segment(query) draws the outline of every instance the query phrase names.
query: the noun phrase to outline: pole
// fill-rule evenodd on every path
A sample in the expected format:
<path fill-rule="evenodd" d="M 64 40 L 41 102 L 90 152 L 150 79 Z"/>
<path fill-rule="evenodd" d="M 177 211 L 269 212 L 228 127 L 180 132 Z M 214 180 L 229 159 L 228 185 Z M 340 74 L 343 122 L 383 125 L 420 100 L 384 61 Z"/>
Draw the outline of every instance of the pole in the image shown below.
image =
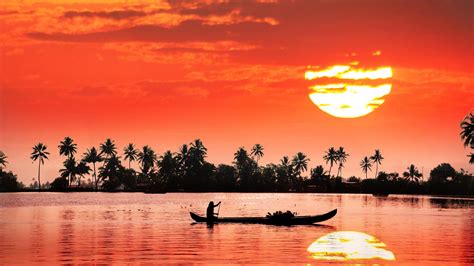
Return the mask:
<path fill-rule="evenodd" d="M 220 208 L 221 204 L 219 204 L 217 214 L 216 218 L 217 217 L 219 216 Z"/>

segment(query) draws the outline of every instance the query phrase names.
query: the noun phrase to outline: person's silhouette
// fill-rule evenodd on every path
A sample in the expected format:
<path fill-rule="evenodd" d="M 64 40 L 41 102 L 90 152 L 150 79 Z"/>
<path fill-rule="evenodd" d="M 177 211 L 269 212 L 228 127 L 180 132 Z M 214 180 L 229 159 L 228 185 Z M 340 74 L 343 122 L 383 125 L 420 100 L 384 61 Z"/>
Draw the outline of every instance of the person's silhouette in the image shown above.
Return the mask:
<path fill-rule="evenodd" d="M 214 213 L 214 208 L 220 205 L 222 203 L 220 202 L 217 204 L 215 206 L 213 201 L 210 201 L 207 210 L 207 218 L 208 222 L 212 221 L 217 220 L 217 216 L 214 216 L 218 214 L 219 213 Z"/>

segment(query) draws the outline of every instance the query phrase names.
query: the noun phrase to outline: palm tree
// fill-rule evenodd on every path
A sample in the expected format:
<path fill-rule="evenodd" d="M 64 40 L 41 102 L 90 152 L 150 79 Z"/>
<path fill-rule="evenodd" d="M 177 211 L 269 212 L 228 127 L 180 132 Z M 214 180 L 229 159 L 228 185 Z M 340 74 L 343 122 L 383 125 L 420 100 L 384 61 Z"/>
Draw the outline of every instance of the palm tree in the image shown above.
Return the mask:
<path fill-rule="evenodd" d="M 116 147 L 114 141 L 109 138 L 107 138 L 105 142 L 101 144 L 100 145 L 100 155 L 104 154 L 106 155 L 106 159 L 109 159 L 117 154 Z"/>
<path fill-rule="evenodd" d="M 135 147 L 133 143 L 129 143 L 124 149 L 125 160 L 128 160 L 129 162 L 129 169 L 131 169 L 131 161 L 135 161 L 137 159 L 138 151 Z"/>
<path fill-rule="evenodd" d="M 141 169 L 142 173 L 146 175 L 148 174 L 150 170 L 152 170 L 155 165 L 155 163 L 157 160 L 157 156 L 152 148 L 151 148 L 147 145 L 142 148 L 142 149 L 143 150 L 138 153 L 138 160 L 141 164 Z"/>
<path fill-rule="evenodd" d="M 371 160 L 366 156 L 360 163 L 361 169 L 362 167 L 363 172 L 365 172 L 366 176 L 366 180 L 367 178 L 367 173 L 370 169 L 371 171 L 372 164 Z"/>
<path fill-rule="evenodd" d="M 95 189 L 97 192 L 98 186 L 98 182 L 96 170 L 96 163 L 103 161 L 103 159 L 100 155 L 95 147 L 92 147 L 89 151 L 89 148 L 84 155 L 83 161 L 87 163 L 91 163 L 93 164 L 94 178 Z"/>
<path fill-rule="evenodd" d="M 376 164 L 376 167 L 375 178 L 377 178 L 378 170 L 378 165 L 382 163 L 381 162 L 384 158 L 381 154 L 380 150 L 376 149 L 375 152 L 375 154 L 369 158 Z"/>
<path fill-rule="evenodd" d="M 290 166 L 289 156 L 288 158 L 288 156 L 284 156 L 280 161 L 280 163 L 281 165 L 286 167 Z"/>
<path fill-rule="evenodd" d="M 307 170 L 307 168 L 309 160 L 306 155 L 301 152 L 299 152 L 293 157 L 292 161 L 292 165 L 293 165 L 297 175 L 298 176 L 303 172 Z"/>
<path fill-rule="evenodd" d="M 329 177 L 325 174 L 327 173 L 322 165 L 318 165 L 317 167 L 312 169 L 311 172 L 311 181 L 312 179 L 313 183 L 320 184 L 326 181 L 327 177 Z"/>
<path fill-rule="evenodd" d="M 464 140 L 464 145 L 465 147 L 470 146 L 471 149 L 474 149 L 474 115 L 470 112 L 464 119 L 461 123 L 461 126 L 462 130 L 460 134 L 461 135 L 461 139 Z M 467 156 L 471 158 L 470 159 L 469 163 L 474 164 L 474 153 L 469 153 L 471 154 Z"/>
<path fill-rule="evenodd" d="M 325 155 L 323 157 L 324 161 L 325 159 L 326 164 L 330 163 L 329 176 L 330 178 L 331 174 L 331 170 L 333 166 L 333 164 L 337 162 L 337 153 L 334 147 L 332 147 L 325 151 Z"/>
<path fill-rule="evenodd" d="M 403 174 L 403 175 L 406 179 L 411 181 L 414 182 L 418 183 L 420 178 L 422 175 L 418 170 L 416 166 L 412 164 L 406 169 L 409 171 L 405 171 Z"/>
<path fill-rule="evenodd" d="M 41 191 L 40 171 L 41 165 L 42 164 L 44 164 L 44 159 L 48 159 L 49 152 L 45 150 L 47 150 L 47 146 L 42 143 L 39 143 L 33 147 L 33 151 L 31 154 L 31 159 L 34 161 L 38 160 L 38 177 L 39 191 Z"/>
<path fill-rule="evenodd" d="M 260 144 L 255 144 L 252 149 L 251 151 L 251 155 L 256 157 L 257 159 L 257 165 L 259 160 L 264 155 L 263 151 L 264 149 L 262 145 Z"/>
<path fill-rule="evenodd" d="M 85 174 L 86 175 L 90 173 L 91 169 L 86 163 L 85 161 L 82 161 L 78 163 L 76 167 L 76 174 L 79 176 L 77 185 L 80 186 L 81 178 L 82 176 L 83 178 Z"/>
<path fill-rule="evenodd" d="M 68 157 L 63 163 L 64 168 L 60 169 L 59 171 L 62 178 L 66 178 L 68 181 L 68 187 L 70 186 L 72 182 L 76 179 L 77 170 L 76 167 L 77 163 L 75 158 L 73 157 Z"/>
<path fill-rule="evenodd" d="M 2 167 L 6 167 L 6 164 L 9 162 L 5 159 L 7 159 L 7 157 L 2 150 L 1 152 L 0 150 L 0 170 L 4 168 Z"/>
<path fill-rule="evenodd" d="M 58 145 L 60 155 L 63 155 L 69 157 L 69 158 L 75 156 L 73 155 L 77 153 L 77 144 L 74 143 L 73 139 L 69 137 L 65 137 L 63 141 L 60 142 L 60 145 Z"/>
<path fill-rule="evenodd" d="M 294 171 L 293 172 L 290 176 L 291 184 L 291 188 L 294 190 L 299 190 L 301 187 L 303 181 L 301 176 L 301 172 L 306 171 L 307 169 L 309 159 L 308 159 L 306 155 L 301 152 L 298 152 L 292 159 L 291 163 L 293 167 Z"/>
<path fill-rule="evenodd" d="M 337 176 L 343 175 L 342 174 L 342 169 L 344 166 L 345 161 L 346 163 L 347 157 L 350 155 L 345 152 L 343 147 L 339 147 L 339 148 L 336 152 L 336 157 L 338 164 L 339 162 L 338 172 Z"/>
<path fill-rule="evenodd" d="M 247 164 L 250 159 L 250 158 L 247 151 L 244 147 L 240 147 L 234 154 L 234 162 L 236 166 L 238 171 L 239 171 Z"/>
<path fill-rule="evenodd" d="M 177 189 L 178 187 L 179 182 L 178 178 L 179 162 L 177 156 L 175 156 L 175 154 L 168 150 L 164 154 L 160 156 L 158 162 L 157 160 L 157 164 L 159 167 L 159 172 L 162 178 L 163 178 L 164 184 L 166 188 L 171 187 L 173 188 L 171 189 Z"/>
<path fill-rule="evenodd" d="M 187 144 L 183 144 L 179 149 L 177 157 L 177 160 L 179 164 L 179 172 L 180 176 L 185 177 L 188 169 L 189 150 Z"/>
<path fill-rule="evenodd" d="M 190 143 L 189 156 L 192 160 L 194 162 L 200 164 L 198 165 L 203 165 L 205 160 L 204 160 L 207 155 L 207 148 L 205 147 L 200 139 L 196 139 L 194 142 Z"/>

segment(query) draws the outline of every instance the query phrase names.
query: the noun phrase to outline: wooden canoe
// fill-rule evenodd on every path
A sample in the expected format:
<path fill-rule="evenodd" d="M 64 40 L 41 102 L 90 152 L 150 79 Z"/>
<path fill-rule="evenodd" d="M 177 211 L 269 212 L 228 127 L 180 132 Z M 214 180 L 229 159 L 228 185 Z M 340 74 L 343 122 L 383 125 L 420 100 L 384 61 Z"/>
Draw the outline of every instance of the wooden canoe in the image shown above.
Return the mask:
<path fill-rule="evenodd" d="M 220 217 L 215 220 L 209 222 L 216 223 L 241 223 L 262 224 L 285 225 L 308 225 L 325 221 L 330 219 L 337 214 L 337 209 L 336 209 L 324 214 L 312 216 L 295 216 L 290 218 L 284 219 L 275 219 L 267 217 Z M 192 212 L 190 212 L 191 217 L 194 221 L 199 222 L 208 222 L 207 218 L 196 214 Z"/>

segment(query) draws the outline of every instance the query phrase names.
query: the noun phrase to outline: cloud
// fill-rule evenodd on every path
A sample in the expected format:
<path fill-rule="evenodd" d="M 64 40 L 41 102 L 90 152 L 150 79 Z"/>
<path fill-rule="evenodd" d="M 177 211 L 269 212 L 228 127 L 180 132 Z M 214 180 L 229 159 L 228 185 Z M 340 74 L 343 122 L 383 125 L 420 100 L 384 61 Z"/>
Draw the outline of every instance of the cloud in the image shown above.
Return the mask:
<path fill-rule="evenodd" d="M 63 16 L 66 18 L 85 17 L 96 17 L 114 19 L 118 20 L 125 19 L 142 16 L 146 16 L 147 14 L 146 12 L 135 10 L 115 10 L 113 11 L 69 11 L 65 12 Z"/>
<path fill-rule="evenodd" d="M 272 30 L 273 26 L 266 23 L 252 22 L 245 22 L 228 25 L 208 25 L 198 20 L 181 22 L 178 26 L 169 28 L 161 26 L 151 25 L 140 25 L 124 29 L 109 31 L 79 34 L 53 33 L 32 32 L 26 35 L 30 37 L 39 40 L 74 42 L 110 42 L 125 41 L 158 42 L 179 42 L 202 41 L 248 40 L 250 39 L 254 40 L 258 39 L 258 34 L 263 32 Z"/>

